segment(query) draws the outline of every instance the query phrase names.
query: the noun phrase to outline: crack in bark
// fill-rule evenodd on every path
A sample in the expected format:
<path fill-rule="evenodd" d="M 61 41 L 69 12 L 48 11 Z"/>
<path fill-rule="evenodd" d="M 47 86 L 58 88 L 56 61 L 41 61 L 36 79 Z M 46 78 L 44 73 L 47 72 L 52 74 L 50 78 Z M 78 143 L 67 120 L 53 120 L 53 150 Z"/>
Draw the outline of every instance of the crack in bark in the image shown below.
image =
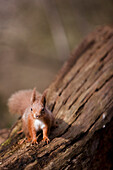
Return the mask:
<path fill-rule="evenodd" d="M 62 90 L 60 91 L 59 96 L 61 96 L 63 92 L 74 79 L 78 73 L 79 73 L 81 68 L 79 68 L 73 76 L 66 84 Z"/>
<path fill-rule="evenodd" d="M 113 75 L 112 75 L 107 79 L 106 79 L 102 85 L 98 88 L 95 89 L 95 92 L 97 92 L 109 81 L 113 78 Z"/>
<path fill-rule="evenodd" d="M 86 78 L 81 85 L 76 91 L 77 93 L 87 81 L 87 78 Z M 68 110 L 72 109 L 71 108 L 78 99 L 78 97 L 71 103 L 73 104 L 69 105 Z M 70 95 L 70 97 L 71 97 L 71 96 Z"/>
<path fill-rule="evenodd" d="M 100 63 L 101 62 L 107 57 L 109 53 L 112 49 L 111 47 L 111 50 L 107 51 L 105 55 L 100 59 Z"/>
<path fill-rule="evenodd" d="M 51 111 L 52 113 L 54 109 L 56 104 L 56 101 L 55 101 L 52 106 Z"/>

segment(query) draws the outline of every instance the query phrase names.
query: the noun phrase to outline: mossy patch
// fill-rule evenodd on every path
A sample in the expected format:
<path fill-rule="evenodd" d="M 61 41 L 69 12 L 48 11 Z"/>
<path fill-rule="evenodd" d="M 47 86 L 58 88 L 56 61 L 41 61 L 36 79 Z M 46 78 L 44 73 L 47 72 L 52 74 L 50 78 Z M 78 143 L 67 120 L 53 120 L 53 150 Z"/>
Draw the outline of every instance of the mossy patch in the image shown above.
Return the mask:
<path fill-rule="evenodd" d="M 11 140 L 11 138 L 8 138 L 6 141 L 1 144 L 1 147 L 6 146 L 9 144 L 10 144 Z M 1 148 L 0 147 L 0 149 L 1 149 Z"/>

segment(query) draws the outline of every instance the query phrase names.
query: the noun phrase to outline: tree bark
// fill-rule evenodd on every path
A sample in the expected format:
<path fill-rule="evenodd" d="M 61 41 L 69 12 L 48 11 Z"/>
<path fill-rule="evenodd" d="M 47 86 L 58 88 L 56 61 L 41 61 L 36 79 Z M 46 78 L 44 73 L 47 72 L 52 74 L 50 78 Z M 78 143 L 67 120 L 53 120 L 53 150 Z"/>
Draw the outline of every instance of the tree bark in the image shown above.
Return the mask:
<path fill-rule="evenodd" d="M 42 169 L 46 170 L 51 169 L 57 170 L 58 169 L 101 169 L 105 169 L 109 170 L 113 168 L 112 161 L 113 163 L 113 29 L 109 27 L 105 26 L 97 29 L 96 31 L 88 35 L 84 40 L 78 47 L 69 59 L 64 65 L 61 69 L 53 82 L 49 87 L 47 95 L 47 105 L 54 115 L 55 115 L 58 126 L 57 128 L 51 129 L 50 142 L 47 146 L 42 140 L 42 135 L 38 134 L 38 145 L 32 145 L 29 143 L 17 144 L 25 136 L 22 134 L 17 135 L 17 131 L 21 128 L 21 120 L 20 118 L 12 128 L 6 141 L 0 145 L 0 169 Z"/>

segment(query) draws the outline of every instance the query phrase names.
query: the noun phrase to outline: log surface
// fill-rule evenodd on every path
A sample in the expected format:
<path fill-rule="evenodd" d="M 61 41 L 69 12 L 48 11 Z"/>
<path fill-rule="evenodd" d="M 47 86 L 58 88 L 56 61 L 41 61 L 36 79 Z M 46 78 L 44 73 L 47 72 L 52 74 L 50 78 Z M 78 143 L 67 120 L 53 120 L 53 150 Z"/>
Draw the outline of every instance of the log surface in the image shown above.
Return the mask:
<path fill-rule="evenodd" d="M 57 128 L 51 130 L 50 139 L 50 143 L 47 145 L 41 141 L 42 137 L 39 133 L 39 145 L 32 145 L 29 143 L 24 143 L 21 145 L 17 144 L 25 136 L 22 134 L 17 135 L 17 131 L 21 128 L 21 119 L 18 120 L 11 130 L 8 138 L 5 142 L 1 144 L 0 149 L 0 169 L 42 169 L 46 170 L 51 169 L 99 169 L 108 169 L 108 170 L 113 168 L 112 162 L 113 162 L 113 115 L 113 29 L 107 26 L 98 28 L 95 32 L 88 35 L 73 53 L 69 60 L 65 63 L 61 69 L 53 82 L 49 87 L 47 98 L 47 105 L 54 115 L 55 115 L 58 126 Z"/>

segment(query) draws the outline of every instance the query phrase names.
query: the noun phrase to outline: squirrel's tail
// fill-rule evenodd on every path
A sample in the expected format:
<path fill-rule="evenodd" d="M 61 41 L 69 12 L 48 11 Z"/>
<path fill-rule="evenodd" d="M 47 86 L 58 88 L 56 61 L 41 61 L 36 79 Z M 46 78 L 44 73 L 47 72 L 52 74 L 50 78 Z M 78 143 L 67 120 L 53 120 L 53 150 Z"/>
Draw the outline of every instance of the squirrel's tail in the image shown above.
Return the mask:
<path fill-rule="evenodd" d="M 24 113 L 25 109 L 31 105 L 31 98 L 33 91 L 34 90 L 21 90 L 17 92 L 11 95 L 11 96 L 8 100 L 8 104 L 9 112 L 13 114 L 17 113 L 18 114 L 22 115 Z M 36 95 L 38 98 L 41 94 L 37 92 L 36 91 Z"/>

